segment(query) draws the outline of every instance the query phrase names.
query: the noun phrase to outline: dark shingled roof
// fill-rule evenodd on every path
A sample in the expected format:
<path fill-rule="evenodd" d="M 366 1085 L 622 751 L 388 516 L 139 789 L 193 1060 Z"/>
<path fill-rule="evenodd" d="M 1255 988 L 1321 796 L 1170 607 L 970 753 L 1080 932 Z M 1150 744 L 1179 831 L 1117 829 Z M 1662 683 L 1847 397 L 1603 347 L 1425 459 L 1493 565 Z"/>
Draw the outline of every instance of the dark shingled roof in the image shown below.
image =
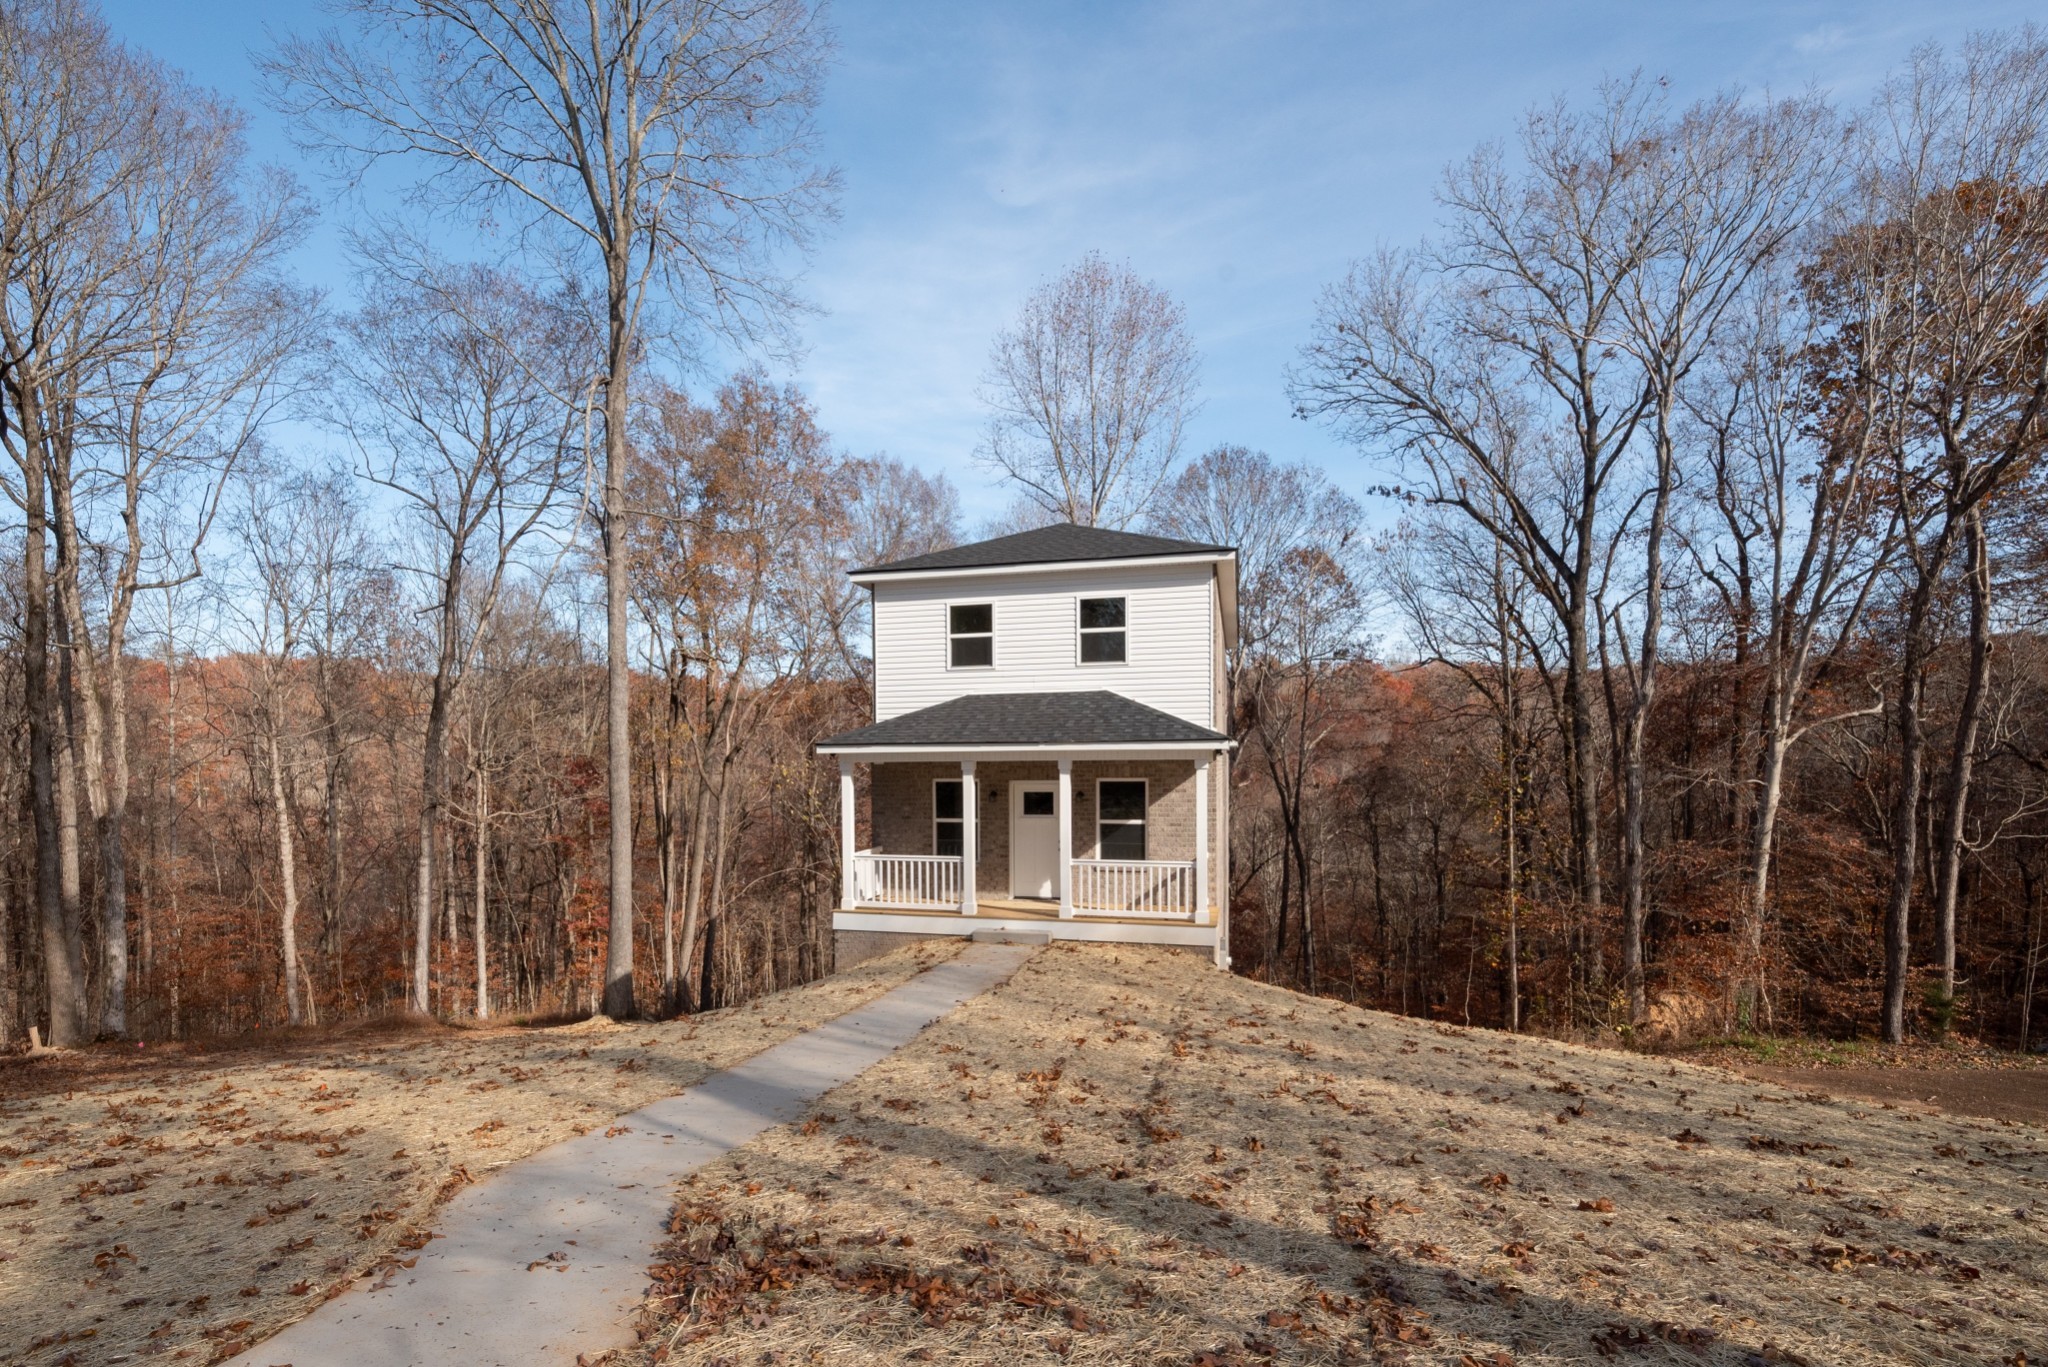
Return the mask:
<path fill-rule="evenodd" d="M 1057 745 L 1112 745 L 1145 743 L 1228 744 L 1225 736 L 1109 691 L 973 694 L 905 714 L 821 741 L 820 747 L 947 746 L 1034 744 Z"/>
<path fill-rule="evenodd" d="M 1121 559 L 1201 553 L 1227 553 L 1233 548 L 1066 523 L 1061 523 L 851 571 L 858 574 L 987 567 L 1063 561 Z"/>

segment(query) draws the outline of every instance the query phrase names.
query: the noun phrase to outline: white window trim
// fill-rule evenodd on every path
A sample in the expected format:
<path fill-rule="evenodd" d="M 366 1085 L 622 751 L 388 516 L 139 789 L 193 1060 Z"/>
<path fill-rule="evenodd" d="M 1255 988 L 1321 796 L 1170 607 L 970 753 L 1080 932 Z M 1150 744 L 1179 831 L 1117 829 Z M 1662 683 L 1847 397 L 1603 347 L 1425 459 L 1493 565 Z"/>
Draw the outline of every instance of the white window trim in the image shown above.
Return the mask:
<path fill-rule="evenodd" d="M 930 849 L 933 857 L 944 857 L 939 853 L 938 825 L 943 820 L 961 825 L 962 845 L 962 855 L 965 855 L 966 801 L 964 777 L 933 778 L 930 807 L 931 837 Z M 938 813 L 936 795 L 937 787 L 948 782 L 962 787 L 962 816 L 958 818 L 941 818 Z"/>
<path fill-rule="evenodd" d="M 1076 667 L 1083 669 L 1110 669 L 1128 667 L 1131 662 L 1131 596 L 1128 592 L 1101 591 L 1074 594 L 1073 602 L 1074 654 Z M 1120 628 L 1082 628 L 1081 623 L 1081 605 L 1084 600 L 1105 599 L 1120 599 L 1124 604 L 1125 625 Z M 1125 640 L 1125 654 L 1123 660 L 1107 661 L 1088 661 L 1083 658 L 1082 643 L 1084 636 L 1107 634 L 1112 631 L 1121 631 Z"/>
<path fill-rule="evenodd" d="M 1142 828 L 1145 842 L 1145 854 L 1139 862 L 1143 862 L 1151 857 L 1150 828 L 1150 802 L 1149 779 L 1137 777 L 1112 775 L 1097 778 L 1094 806 L 1095 815 L 1093 820 L 1095 857 L 1099 860 L 1106 858 L 1103 852 L 1102 831 L 1104 821 L 1101 788 L 1105 782 L 1138 783 L 1144 788 L 1143 816 L 1136 823 Z"/>
<path fill-rule="evenodd" d="M 997 630 L 997 602 L 991 598 L 972 598 L 959 600 L 947 600 L 943 607 L 944 664 L 947 671 L 977 672 L 995 669 L 998 663 Z M 955 607 L 985 607 L 990 611 L 990 631 L 986 634 L 990 643 L 990 663 L 986 665 L 954 665 L 951 646 L 956 637 L 951 627 L 951 613 Z M 983 633 L 961 633 L 959 639 L 979 639 Z"/>

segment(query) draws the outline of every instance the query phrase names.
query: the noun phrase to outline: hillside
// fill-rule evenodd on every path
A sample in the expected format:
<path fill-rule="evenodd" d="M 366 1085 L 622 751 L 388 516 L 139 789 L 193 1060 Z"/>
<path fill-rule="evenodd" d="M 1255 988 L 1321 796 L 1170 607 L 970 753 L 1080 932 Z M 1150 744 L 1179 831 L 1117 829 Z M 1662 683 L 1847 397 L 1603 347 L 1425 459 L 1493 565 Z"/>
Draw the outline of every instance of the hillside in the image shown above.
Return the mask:
<path fill-rule="evenodd" d="M 592 1129 L 879 996 L 958 948 L 936 940 L 866 962 L 847 972 L 740 1007 L 658 1024 L 593 1021 L 553 1029 L 412 1027 L 303 1033 L 215 1049 L 124 1051 L 117 1046 L 0 1064 L 0 1363 L 95 1364 L 153 1357 L 199 1363 L 220 1360 L 298 1318 L 352 1283 L 396 1275 L 432 1236 L 432 1211 L 442 1199 L 528 1153 Z"/>
<path fill-rule="evenodd" d="M 1056 946 L 783 1129 L 684 1179 L 629 1363 L 1250 1363 L 1631 1361 L 1717 1364 L 2041 1361 L 2048 1315 L 2048 1136 L 2028 1125 L 1937 1117 L 1777 1088 L 1726 1071 L 1366 1012 L 1218 974 L 1193 956 L 1125 947 Z M 0 1361 L 218 1360 L 358 1280 L 394 1277 L 432 1233 L 436 1199 L 522 1154 L 595 1126 L 876 996 L 957 947 L 936 941 L 752 1006 L 670 1024 L 343 1033 L 149 1061 L 99 1052 L 9 1065 L 0 1075 Z"/>
<path fill-rule="evenodd" d="M 1656 1361 L 1724 1364 L 2038 1361 L 2048 1349 L 2048 1137 L 2030 1126 L 1930 1117 L 1763 1085 L 1729 1072 L 1361 1011 L 1218 974 L 1193 958 L 1162 951 L 1057 946 L 820 1105 L 802 1126 L 777 1131 L 685 1181 L 645 1316 L 639 1362 L 1239 1363 Z"/>

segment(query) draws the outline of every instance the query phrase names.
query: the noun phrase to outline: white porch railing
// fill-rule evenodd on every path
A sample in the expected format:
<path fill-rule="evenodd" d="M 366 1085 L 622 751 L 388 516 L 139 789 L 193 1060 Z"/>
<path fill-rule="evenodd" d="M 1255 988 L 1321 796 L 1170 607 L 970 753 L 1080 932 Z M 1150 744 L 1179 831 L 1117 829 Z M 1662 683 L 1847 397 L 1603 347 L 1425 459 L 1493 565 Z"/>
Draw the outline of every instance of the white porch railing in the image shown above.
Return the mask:
<path fill-rule="evenodd" d="M 1195 865 L 1193 861 L 1159 861 L 1073 860 L 1072 865 L 1072 904 L 1077 915 L 1110 914 L 1118 916 L 1194 920 L 1198 910 L 1195 904 Z"/>
<path fill-rule="evenodd" d="M 910 909 L 943 908 L 957 909 L 961 900 L 961 857 L 955 856 L 897 855 L 860 851 L 854 855 L 855 892 L 859 904 Z"/>

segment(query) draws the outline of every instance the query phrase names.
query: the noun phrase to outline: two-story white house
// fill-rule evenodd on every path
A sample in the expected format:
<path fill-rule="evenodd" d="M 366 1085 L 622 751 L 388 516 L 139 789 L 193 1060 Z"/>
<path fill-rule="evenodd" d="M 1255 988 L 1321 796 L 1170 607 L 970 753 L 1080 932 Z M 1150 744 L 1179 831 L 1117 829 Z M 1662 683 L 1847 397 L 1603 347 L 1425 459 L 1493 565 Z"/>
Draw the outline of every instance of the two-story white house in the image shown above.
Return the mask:
<path fill-rule="evenodd" d="M 843 887 L 834 923 L 842 965 L 878 951 L 900 935 L 1044 932 L 1051 938 L 1172 944 L 1206 952 L 1227 967 L 1230 754 L 1223 660 L 1238 628 L 1235 549 L 1062 523 L 850 572 L 870 592 L 874 659 L 873 724 L 820 741 L 818 751 L 840 759 Z M 860 848 L 857 765 L 869 765 L 868 846 Z"/>

